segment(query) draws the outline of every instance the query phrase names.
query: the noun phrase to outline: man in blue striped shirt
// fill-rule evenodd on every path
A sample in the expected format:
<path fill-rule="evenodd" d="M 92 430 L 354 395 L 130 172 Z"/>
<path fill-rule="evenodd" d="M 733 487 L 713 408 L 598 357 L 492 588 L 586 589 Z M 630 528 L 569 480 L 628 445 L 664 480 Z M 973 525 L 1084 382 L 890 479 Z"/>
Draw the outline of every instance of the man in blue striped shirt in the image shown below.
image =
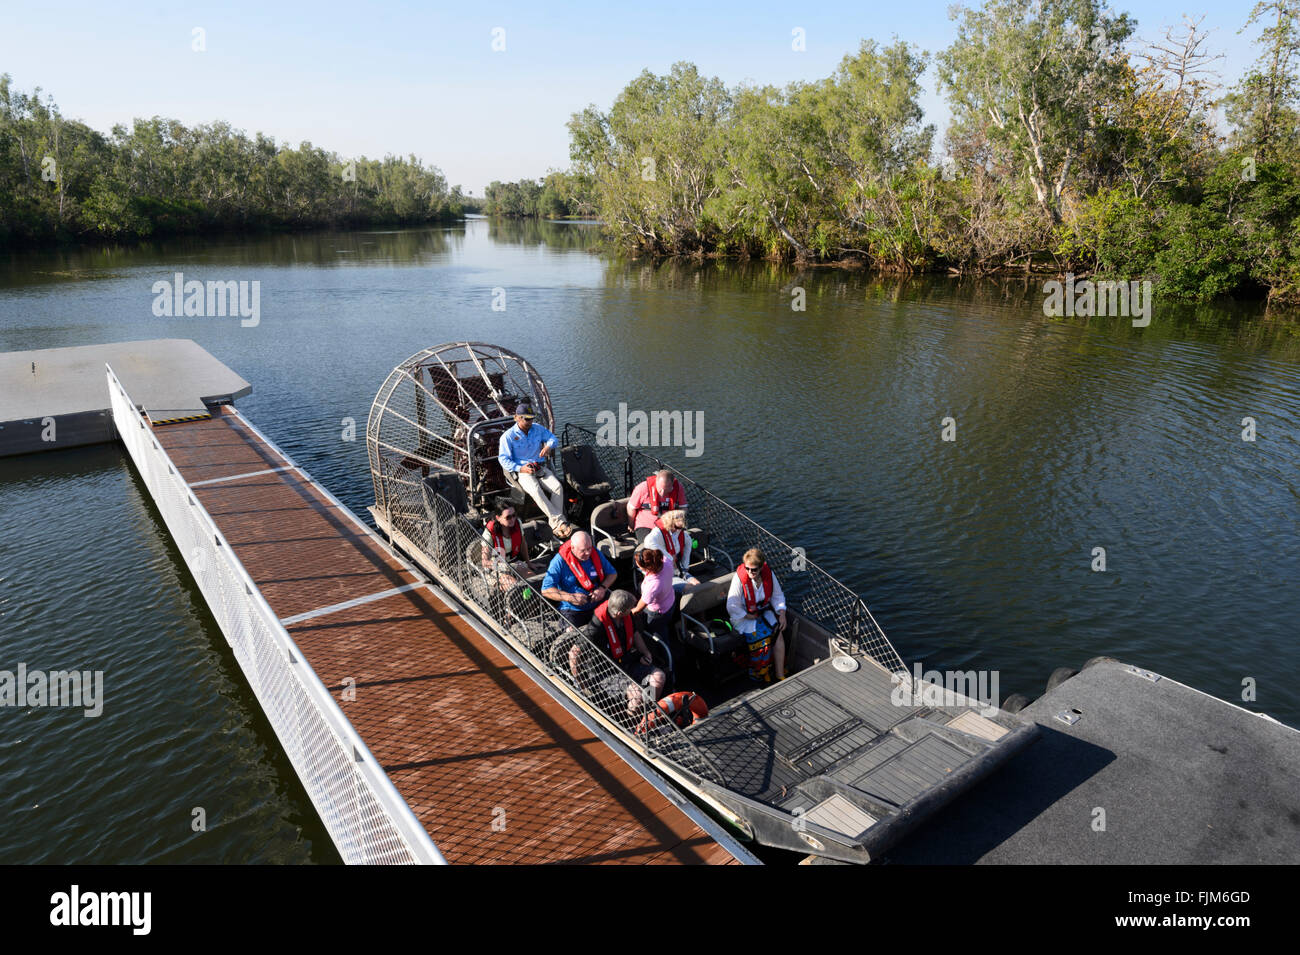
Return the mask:
<path fill-rule="evenodd" d="M 565 539 L 573 533 L 574 528 L 565 522 L 562 503 L 562 486 L 545 459 L 559 445 L 555 435 L 534 421 L 535 416 L 530 405 L 523 403 L 514 410 L 515 425 L 501 435 L 498 459 L 508 478 L 513 476 L 523 490 L 531 496 L 546 515 L 556 538 Z"/>

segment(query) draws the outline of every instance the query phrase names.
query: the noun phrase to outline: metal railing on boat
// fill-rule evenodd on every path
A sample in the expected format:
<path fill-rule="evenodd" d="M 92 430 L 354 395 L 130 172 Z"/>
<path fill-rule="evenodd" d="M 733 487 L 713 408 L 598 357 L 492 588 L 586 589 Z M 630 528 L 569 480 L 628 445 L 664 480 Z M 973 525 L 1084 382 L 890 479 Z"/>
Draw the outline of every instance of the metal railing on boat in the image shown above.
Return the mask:
<path fill-rule="evenodd" d="M 614 489 L 623 489 L 614 497 L 626 497 L 650 474 L 665 468 L 673 472 L 686 491 L 689 523 L 708 532 L 710 547 L 720 548 L 737 562 L 749 547 L 759 547 L 778 575 L 789 607 L 857 650 L 865 653 L 890 672 L 906 676 L 906 667 L 870 611 L 862 598 L 807 557 L 803 551 L 791 546 L 669 464 L 634 448 L 600 442 L 595 433 L 579 425 L 565 424 L 562 434 L 562 445 L 590 445 Z"/>
<path fill-rule="evenodd" d="M 648 701 L 629 713 L 626 695 L 606 693 L 604 687 L 625 685 L 628 679 L 606 653 L 596 647 L 523 577 L 505 564 L 485 569 L 480 558 L 484 532 L 442 496 L 426 492 L 419 482 L 418 473 L 398 475 L 390 471 L 406 471 L 400 463 L 387 459 L 380 462 L 387 521 L 395 543 L 428 557 L 441 583 L 488 621 L 554 683 L 582 701 L 588 709 L 613 726 L 650 759 L 668 761 L 699 778 L 725 786 L 724 774 L 670 719 L 646 720 Z M 576 676 L 570 664 L 570 649 L 579 648 Z"/>

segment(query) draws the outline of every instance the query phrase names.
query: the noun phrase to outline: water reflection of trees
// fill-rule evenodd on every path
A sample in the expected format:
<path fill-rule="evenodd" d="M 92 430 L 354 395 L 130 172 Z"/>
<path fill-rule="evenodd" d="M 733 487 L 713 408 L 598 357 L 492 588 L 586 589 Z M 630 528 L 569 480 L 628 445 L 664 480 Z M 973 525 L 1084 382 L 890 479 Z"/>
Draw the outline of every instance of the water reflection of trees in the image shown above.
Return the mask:
<path fill-rule="evenodd" d="M 307 265 L 318 267 L 343 267 L 380 264 L 419 267 L 460 248 L 466 235 L 463 222 L 450 225 L 415 229 L 281 233 L 259 236 L 179 237 L 122 244 L 111 243 L 14 252 L 0 258 L 0 286 L 9 287 L 50 284 L 75 280 L 113 278 L 126 269 L 167 267 L 199 269 Z"/>
<path fill-rule="evenodd" d="M 537 246 L 542 245 L 559 250 L 600 251 L 605 245 L 598 223 L 583 221 L 550 220 L 533 218 L 494 218 L 487 219 L 489 238 L 494 242 L 527 246 Z"/>
<path fill-rule="evenodd" d="M 1117 340 L 1138 335 L 1157 340 L 1195 340 L 1231 343 L 1257 350 L 1280 348 L 1287 354 L 1300 355 L 1300 315 L 1292 311 L 1266 308 L 1263 301 L 1236 300 L 1196 303 L 1154 295 L 1150 326 L 1134 329 L 1131 318 L 1112 316 L 1049 317 L 1042 312 L 1046 295 L 1043 276 L 985 278 L 938 275 L 887 275 L 837 267 L 811 267 L 759 260 L 614 257 L 607 260 L 604 285 L 610 290 L 653 289 L 692 291 L 702 297 L 722 292 L 742 291 L 771 298 L 771 305 L 789 307 L 798 289 L 802 289 L 807 311 L 815 309 L 818 302 L 882 302 L 934 306 L 960 315 L 963 310 L 1008 310 L 1008 314 L 1031 316 L 1045 324 L 1058 323 L 1086 327 Z"/>

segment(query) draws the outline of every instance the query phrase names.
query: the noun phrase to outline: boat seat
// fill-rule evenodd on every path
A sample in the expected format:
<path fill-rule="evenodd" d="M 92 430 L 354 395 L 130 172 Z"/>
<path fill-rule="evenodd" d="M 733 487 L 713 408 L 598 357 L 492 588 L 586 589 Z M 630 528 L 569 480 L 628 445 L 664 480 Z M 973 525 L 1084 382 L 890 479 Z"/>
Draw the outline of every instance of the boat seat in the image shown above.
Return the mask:
<path fill-rule="evenodd" d="M 465 548 L 465 570 L 462 576 L 462 582 L 469 596 L 494 613 L 499 610 L 500 588 L 496 586 L 491 568 L 483 566 L 482 561 L 487 549 L 487 544 L 482 540 L 474 539 Z"/>
<path fill-rule="evenodd" d="M 715 656 L 722 656 L 743 648 L 744 644 L 740 635 L 731 629 L 725 605 L 733 574 L 729 572 L 717 577 L 702 580 L 698 585 L 688 585 L 681 594 L 680 605 L 683 643 L 690 648 Z"/>
<path fill-rule="evenodd" d="M 501 469 L 505 482 L 506 496 L 515 507 L 517 512 L 521 512 L 526 507 L 530 505 L 536 506 L 532 499 L 521 486 L 515 473 Z"/>
<path fill-rule="evenodd" d="M 626 558 L 631 558 L 636 548 L 636 539 L 634 533 L 628 529 L 626 512 L 628 497 L 601 503 L 592 514 L 590 526 L 593 540 L 611 562 L 616 562 Z"/>
<path fill-rule="evenodd" d="M 579 675 L 575 678 L 570 666 L 569 655 L 571 648 L 581 643 L 581 638 L 575 628 L 567 626 L 550 641 L 547 650 L 550 665 L 562 679 L 589 694 L 596 684 L 594 669 L 590 664 L 579 663 Z"/>
<path fill-rule="evenodd" d="M 704 582 L 707 577 L 711 577 L 714 571 L 722 571 L 709 550 L 710 538 L 708 531 L 693 527 L 688 529 L 692 539 L 692 549 L 689 569 L 692 574 Z"/>
<path fill-rule="evenodd" d="M 541 626 L 542 616 L 538 608 L 541 601 L 540 586 L 545 574 L 544 569 L 521 580 L 511 577 L 507 587 L 502 587 L 502 577 L 489 566 L 484 566 L 482 562 L 489 551 L 489 542 L 476 537 L 465 548 L 466 561 L 465 586 L 470 597 L 477 601 L 496 619 L 502 622 L 519 636 L 534 652 L 549 640 L 545 626 Z"/>
<path fill-rule="evenodd" d="M 611 482 L 596 457 L 594 448 L 588 445 L 571 445 L 561 448 L 561 459 L 565 483 L 571 490 L 585 498 L 595 498 L 608 499 L 611 492 Z"/>
<path fill-rule="evenodd" d="M 687 585 L 682 592 L 679 604 L 680 611 L 700 619 L 711 614 L 725 614 L 725 603 L 733 574 L 729 572 L 716 578 L 702 578 L 699 584 Z"/>
<path fill-rule="evenodd" d="M 430 475 L 422 480 L 421 487 L 427 514 L 431 520 L 436 520 L 434 504 L 436 497 L 443 496 L 457 514 L 466 514 L 469 509 L 465 488 L 458 475 L 441 473 Z"/>
<path fill-rule="evenodd" d="M 708 549 L 709 536 L 707 531 L 696 528 L 689 528 L 692 540 L 691 562 L 685 573 L 695 577 L 704 583 L 718 574 L 729 575 L 714 558 Z M 634 580 L 638 588 L 644 577 L 643 570 L 633 561 Z M 644 539 L 635 549 L 634 554 L 645 547 Z M 679 567 L 675 572 L 677 576 L 685 576 Z"/>
<path fill-rule="evenodd" d="M 557 548 L 557 543 L 548 522 L 540 519 L 522 523 L 525 551 L 535 566 L 541 567 L 540 571 L 527 577 L 527 582 L 535 588 L 539 587 L 545 575 L 545 569 Z"/>
<path fill-rule="evenodd" d="M 621 723 L 627 719 L 625 708 L 626 704 L 625 685 L 635 682 L 601 651 L 582 639 L 576 629 L 567 628 L 550 643 L 548 650 L 549 662 L 565 681 L 579 689 L 587 700 L 595 705 L 610 718 Z M 671 652 L 658 638 L 646 635 L 655 665 L 665 670 L 671 682 L 672 676 L 672 663 Z M 576 644 L 583 647 L 578 666 L 578 677 L 574 676 L 570 667 L 569 652 Z"/>
<path fill-rule="evenodd" d="M 510 630 L 515 633 L 530 650 L 544 659 L 547 655 L 546 650 L 559 628 L 553 625 L 542 608 L 544 601 L 533 578 L 529 578 L 525 583 L 517 583 L 504 593 L 501 599 L 498 619 L 502 619 Z"/>
<path fill-rule="evenodd" d="M 488 557 L 488 542 L 476 538 L 469 543 L 466 548 L 466 560 L 469 569 L 476 574 L 483 576 L 489 572 L 489 567 L 485 566 L 483 562 Z"/>
<path fill-rule="evenodd" d="M 544 550 L 553 551 L 555 539 L 548 522 L 541 520 L 534 520 L 521 523 L 526 553 L 535 559 L 539 551 Z"/>

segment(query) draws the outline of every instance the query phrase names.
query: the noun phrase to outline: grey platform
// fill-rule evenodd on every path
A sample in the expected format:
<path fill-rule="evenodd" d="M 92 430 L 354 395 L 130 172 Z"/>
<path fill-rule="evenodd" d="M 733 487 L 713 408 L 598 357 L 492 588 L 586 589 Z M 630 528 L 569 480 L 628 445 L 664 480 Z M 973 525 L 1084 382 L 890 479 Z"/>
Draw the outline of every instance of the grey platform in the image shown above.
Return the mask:
<path fill-rule="evenodd" d="M 1127 664 L 1108 662 L 1091 665 L 1019 713 L 1040 725 L 1040 740 L 887 853 L 894 863 L 1091 864 L 1202 864 L 1243 863 L 1294 864 L 1300 861 L 1300 731 L 1163 677 L 1155 683 L 1130 672 Z M 1079 720 L 1070 727 L 1056 719 L 1057 712 L 1079 710 Z M 1104 830 L 1096 829 L 1097 809 L 1104 810 Z"/>
<path fill-rule="evenodd" d="M 227 402 L 251 393 L 251 385 L 191 339 L 157 339 L 72 347 L 0 353 L 0 456 L 66 448 L 115 440 L 104 367 L 108 363 L 131 394 L 155 422 L 207 414 L 207 404 Z M 54 441 L 43 440 L 47 419 L 53 419 Z"/>

